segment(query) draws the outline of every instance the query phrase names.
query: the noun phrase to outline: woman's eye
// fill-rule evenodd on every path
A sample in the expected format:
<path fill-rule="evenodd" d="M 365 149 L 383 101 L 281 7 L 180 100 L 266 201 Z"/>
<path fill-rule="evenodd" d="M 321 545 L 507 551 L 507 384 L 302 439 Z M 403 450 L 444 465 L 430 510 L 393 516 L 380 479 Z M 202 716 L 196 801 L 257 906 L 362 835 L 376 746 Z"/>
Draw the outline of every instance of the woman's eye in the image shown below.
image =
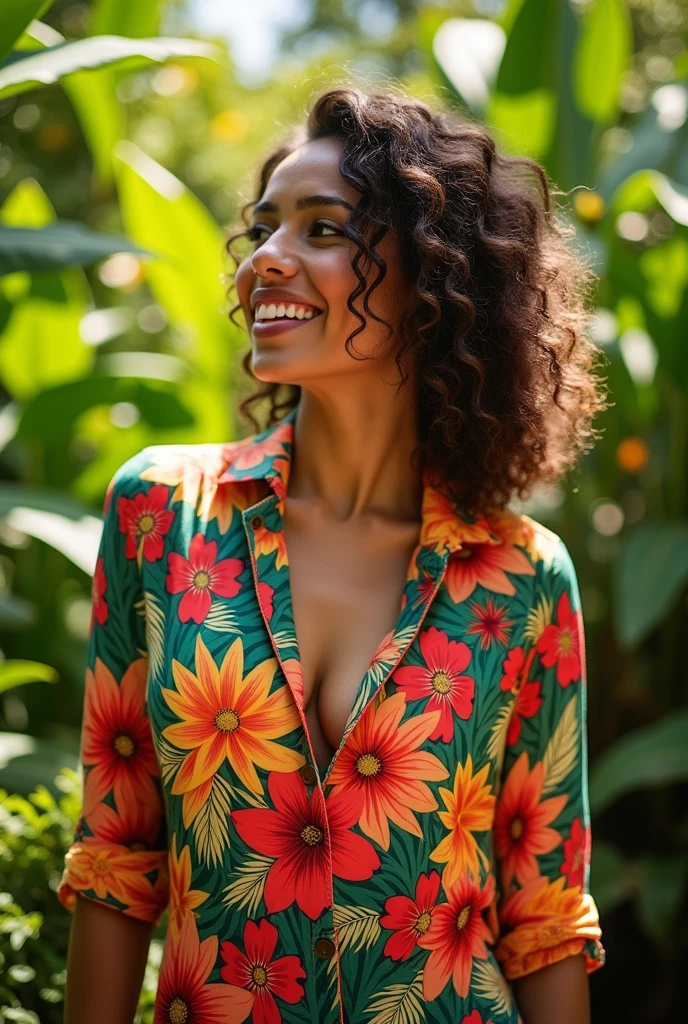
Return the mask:
<path fill-rule="evenodd" d="M 257 224 L 248 228 L 245 233 L 246 237 L 250 240 L 256 242 L 261 241 L 261 233 L 271 230 L 266 226 Z M 316 232 L 321 229 L 331 232 L 335 235 L 342 235 L 343 231 L 335 226 L 322 221 L 316 221 L 312 228 L 312 232 Z M 320 234 L 315 237 L 333 237 Z"/>

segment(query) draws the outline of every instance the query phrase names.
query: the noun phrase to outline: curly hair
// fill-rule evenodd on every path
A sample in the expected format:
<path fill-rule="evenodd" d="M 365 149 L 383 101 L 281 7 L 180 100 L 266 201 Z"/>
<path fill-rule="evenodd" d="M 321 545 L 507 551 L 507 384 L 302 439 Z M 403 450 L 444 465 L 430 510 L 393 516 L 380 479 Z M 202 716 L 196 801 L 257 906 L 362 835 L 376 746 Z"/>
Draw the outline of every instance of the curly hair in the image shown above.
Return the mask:
<path fill-rule="evenodd" d="M 551 190 L 545 170 L 531 159 L 498 154 L 495 141 L 483 126 L 390 91 L 372 94 L 343 85 L 317 95 L 303 124 L 268 154 L 259 171 L 257 197 L 261 196 L 275 167 L 298 146 L 321 137 L 337 137 L 343 144 L 339 173 L 362 197 L 346 222 L 345 231 L 356 247 L 351 263 L 358 282 L 346 304 L 361 323 L 346 340 L 347 352 L 369 316 L 387 325 L 370 308 L 368 299 L 388 270 L 375 245 L 391 230 L 397 236 L 409 279 L 414 282 L 418 301 L 402 318 L 395 357 L 403 386 L 408 358 L 418 369 L 419 441 L 412 460 L 465 508 L 503 507 L 515 496 L 526 500 L 534 486 L 558 480 L 598 438 L 591 419 L 607 407 L 603 381 L 594 371 L 601 353 L 587 335 L 589 293 L 596 277 L 583 256 L 565 240 L 575 229 L 558 223 L 552 208 Z M 240 403 L 240 413 L 256 430 L 262 429 L 250 409 L 267 398 L 271 426 L 299 402 L 301 386 L 265 382 Z M 239 266 L 231 245 L 248 231 L 230 235 L 226 249 Z M 247 213 L 257 198 L 241 206 L 241 220 L 248 226 Z M 250 350 L 241 363 L 252 378 Z M 373 265 L 377 273 L 371 282 L 365 271 Z M 362 294 L 362 312 L 353 305 Z M 228 312 L 233 321 L 239 303 Z"/>

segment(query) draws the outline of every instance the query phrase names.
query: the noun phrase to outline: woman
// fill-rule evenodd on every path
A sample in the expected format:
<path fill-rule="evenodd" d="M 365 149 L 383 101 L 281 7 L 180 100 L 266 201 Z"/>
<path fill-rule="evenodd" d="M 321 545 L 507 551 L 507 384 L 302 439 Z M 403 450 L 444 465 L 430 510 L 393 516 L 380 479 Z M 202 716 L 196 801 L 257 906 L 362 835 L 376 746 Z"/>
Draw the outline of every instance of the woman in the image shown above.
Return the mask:
<path fill-rule="evenodd" d="M 152 927 L 168 907 L 168 928 L 156 1004 L 157 1023 L 433 1021 L 583 1024 L 589 1020 L 587 974 L 604 962 L 597 911 L 588 891 L 590 836 L 586 791 L 585 649 L 578 583 L 568 550 L 558 534 L 505 506 L 576 463 L 604 401 L 585 327 L 585 292 L 591 277 L 553 217 L 545 173 L 533 162 L 498 155 L 487 131 L 400 96 L 339 87 L 318 97 L 304 126 L 265 161 L 244 235 L 251 241 L 233 280 L 252 341 L 245 365 L 262 386 L 242 406 L 257 429 L 251 404 L 269 400 L 269 425 L 232 444 L 149 446 L 120 467 L 106 497 L 105 527 L 96 571 L 82 742 L 85 801 L 58 895 L 75 914 L 68 965 L 67 1024 L 129 1022 L 136 1006 Z"/>

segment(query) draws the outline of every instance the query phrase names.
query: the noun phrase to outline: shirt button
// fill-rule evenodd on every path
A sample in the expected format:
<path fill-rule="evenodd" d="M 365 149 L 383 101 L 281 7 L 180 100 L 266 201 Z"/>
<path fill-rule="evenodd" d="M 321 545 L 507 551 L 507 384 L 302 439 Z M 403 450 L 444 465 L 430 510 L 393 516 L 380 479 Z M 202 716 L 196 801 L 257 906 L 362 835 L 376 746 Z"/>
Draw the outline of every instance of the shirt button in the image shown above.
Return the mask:
<path fill-rule="evenodd" d="M 317 956 L 323 959 L 329 959 L 334 955 L 335 949 L 334 943 L 329 938 L 321 937 L 315 941 L 313 948 Z"/>
<path fill-rule="evenodd" d="M 260 529 L 263 525 L 263 517 L 257 514 L 252 516 L 250 520 L 250 524 L 253 529 L 256 530 Z"/>
<path fill-rule="evenodd" d="M 303 781 L 306 785 L 314 785 L 318 779 L 314 767 L 310 764 L 306 763 L 300 770 L 300 774 Z"/>

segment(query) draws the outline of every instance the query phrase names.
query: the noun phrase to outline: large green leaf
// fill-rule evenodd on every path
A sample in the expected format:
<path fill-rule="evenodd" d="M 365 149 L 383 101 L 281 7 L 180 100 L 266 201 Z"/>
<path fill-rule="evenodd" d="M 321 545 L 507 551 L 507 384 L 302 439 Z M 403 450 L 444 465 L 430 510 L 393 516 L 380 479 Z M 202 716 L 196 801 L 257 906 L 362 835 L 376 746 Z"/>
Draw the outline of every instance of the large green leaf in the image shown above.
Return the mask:
<path fill-rule="evenodd" d="M 2 8 L 0 20 L 0 60 L 5 58 L 31 21 L 40 17 L 43 12 L 52 5 L 52 0 L 2 0 Z"/>
<path fill-rule="evenodd" d="M 8 792 L 29 795 L 38 785 L 43 784 L 56 796 L 60 793 L 54 782 L 55 777 L 64 766 L 76 771 L 79 767 L 78 748 L 78 738 L 72 743 L 43 740 L 21 733 L 1 732 L 0 737 L 0 786 Z"/>
<path fill-rule="evenodd" d="M 684 855 L 675 857 L 645 857 L 638 864 L 640 878 L 635 903 L 640 922 L 644 929 L 660 947 L 671 941 L 673 929 L 681 911 L 688 874 L 688 857 Z"/>
<path fill-rule="evenodd" d="M 584 116 L 574 101 L 570 83 L 580 28 L 578 17 L 569 2 L 553 3 L 549 0 L 523 0 L 510 26 L 505 23 L 508 39 L 487 112 L 487 119 L 497 130 L 510 150 L 536 159 L 543 164 L 554 181 L 563 188 L 569 188 L 587 179 L 591 172 L 593 122 Z"/>
<path fill-rule="evenodd" d="M 150 287 L 165 310 L 170 322 L 186 333 L 193 345 L 189 352 L 190 360 L 220 386 L 228 364 L 228 352 L 234 333 L 222 311 L 226 297 L 220 278 L 223 269 L 224 236 L 222 232 L 200 200 L 178 179 L 128 141 L 117 146 L 116 176 L 125 229 L 132 239 L 146 249 L 153 249 L 163 257 L 147 267 L 147 277 Z"/>
<path fill-rule="evenodd" d="M 0 693 L 4 692 L 17 686 L 36 681 L 56 682 L 59 677 L 55 669 L 50 666 L 37 662 L 19 659 L 8 659 L 0 664 Z"/>
<path fill-rule="evenodd" d="M 33 272 L 72 266 L 82 266 L 107 257 L 117 252 L 129 252 L 146 257 L 153 255 L 133 244 L 125 236 L 111 235 L 95 231 L 80 223 L 62 220 L 40 229 L 0 227 L 0 276 L 19 271 Z"/>
<path fill-rule="evenodd" d="M 577 102 L 582 112 L 594 121 L 603 123 L 611 121 L 618 112 L 621 79 L 628 69 L 632 55 L 632 30 L 630 14 L 623 0 L 596 0 L 583 16 L 583 25 L 574 60 L 574 89 Z"/>
<path fill-rule="evenodd" d="M 165 0 L 138 0 L 134 3 L 124 3 L 120 0 L 95 0 L 91 10 L 90 30 L 93 35 L 112 34 L 134 38 L 153 36 L 158 32 Z"/>
<path fill-rule="evenodd" d="M 12 95 L 33 87 L 52 83 L 73 72 L 126 61 L 138 62 L 142 60 L 163 61 L 172 56 L 200 56 L 217 60 L 221 51 L 210 44 L 194 40 L 166 37 L 133 40 L 114 36 L 99 36 L 30 51 L 17 52 L 0 67 L 0 97 Z"/>
<path fill-rule="evenodd" d="M 49 445 L 61 445 L 70 437 L 75 421 L 85 412 L 95 406 L 126 402 L 135 406 L 150 425 L 162 429 L 177 427 L 187 428 L 194 424 L 194 416 L 179 400 L 176 385 L 168 381 L 150 381 L 144 378 L 111 376 L 104 374 L 95 374 L 90 377 L 65 383 L 40 393 L 26 407 L 19 423 L 16 436 L 18 440 L 39 440 Z"/>
<path fill-rule="evenodd" d="M 674 712 L 649 725 L 626 735 L 599 757 L 592 767 L 589 782 L 590 809 L 597 815 L 622 795 L 635 789 L 688 780 L 688 710 Z"/>
<path fill-rule="evenodd" d="M 620 643 L 626 648 L 637 644 L 662 621 L 688 582 L 688 524 L 681 522 L 657 522 L 647 521 L 637 525 L 628 532 L 619 557 L 616 561 L 614 579 L 616 629 Z"/>
<path fill-rule="evenodd" d="M 58 492 L 3 482 L 0 486 L 0 517 L 16 530 L 41 541 L 60 552 L 79 568 L 90 576 L 93 572 L 102 531 L 102 521 L 98 511 L 77 500 Z"/>
<path fill-rule="evenodd" d="M 79 333 L 79 325 L 90 300 L 90 293 L 83 271 L 76 266 L 59 272 L 17 273 L 0 278 L 0 288 L 15 305 L 0 337 L 0 376 L 6 389 L 17 399 L 25 400 L 44 388 L 87 373 L 94 359 L 94 349 L 84 344 Z M 55 214 L 43 190 L 33 179 L 24 179 L 11 193 L 0 210 L 0 222 L 8 228 L 41 229 L 54 222 Z"/>

